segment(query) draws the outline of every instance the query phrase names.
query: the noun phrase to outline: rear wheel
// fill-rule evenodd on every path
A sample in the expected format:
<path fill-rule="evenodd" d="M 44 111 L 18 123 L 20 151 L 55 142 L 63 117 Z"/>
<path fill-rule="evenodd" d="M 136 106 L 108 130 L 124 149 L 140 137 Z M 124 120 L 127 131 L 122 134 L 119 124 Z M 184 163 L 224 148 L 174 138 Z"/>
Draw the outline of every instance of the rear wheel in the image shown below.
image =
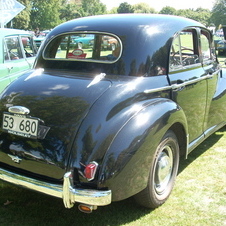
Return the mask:
<path fill-rule="evenodd" d="M 142 191 L 136 195 L 135 194 L 135 199 L 137 203 L 145 207 L 150 208 L 156 208 L 161 205 L 167 200 L 170 195 L 173 188 L 174 184 L 177 174 L 179 162 L 179 147 L 176 135 L 172 131 L 168 131 L 165 135 L 160 143 L 157 148 L 153 156 L 153 160 L 150 171 L 147 187 Z"/>

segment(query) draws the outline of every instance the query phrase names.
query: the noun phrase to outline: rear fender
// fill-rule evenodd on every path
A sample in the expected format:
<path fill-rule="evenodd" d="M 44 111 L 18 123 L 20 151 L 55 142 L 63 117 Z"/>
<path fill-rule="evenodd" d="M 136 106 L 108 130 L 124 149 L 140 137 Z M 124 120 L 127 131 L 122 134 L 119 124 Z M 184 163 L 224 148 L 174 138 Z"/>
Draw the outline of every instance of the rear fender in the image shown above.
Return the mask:
<path fill-rule="evenodd" d="M 109 148 L 105 155 L 101 171 L 99 175 L 99 187 L 107 187 L 112 190 L 113 197 L 113 201 L 121 200 L 129 197 L 143 190 L 147 185 L 149 170 L 153 160 L 153 154 L 165 133 L 171 127 L 177 123 L 181 124 L 181 125 L 187 135 L 187 127 L 186 118 L 183 111 L 173 101 L 166 99 L 160 99 L 159 101 L 146 107 L 128 121 L 118 133 Z"/>

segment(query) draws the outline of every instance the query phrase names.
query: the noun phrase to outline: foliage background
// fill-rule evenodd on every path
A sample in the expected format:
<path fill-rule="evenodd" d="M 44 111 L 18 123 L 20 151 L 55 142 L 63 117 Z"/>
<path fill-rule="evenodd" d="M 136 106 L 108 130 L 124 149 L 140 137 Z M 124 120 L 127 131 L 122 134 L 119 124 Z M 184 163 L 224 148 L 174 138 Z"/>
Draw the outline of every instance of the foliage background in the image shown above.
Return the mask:
<path fill-rule="evenodd" d="M 103 14 L 112 13 L 114 14 L 119 13 L 157 13 L 175 15 L 186 17 L 200 22 L 206 26 L 215 26 L 217 29 L 221 24 L 226 26 L 226 0 L 215 0 L 215 2 L 212 10 L 207 9 L 203 8 L 191 9 L 184 9 L 176 10 L 175 8 L 167 6 L 163 7 L 159 12 L 156 11 L 151 7 L 147 4 L 142 2 L 138 4 L 132 5 L 126 2 L 121 3 L 118 7 L 111 9 L 113 10 L 108 11 L 106 6 L 98 0 L 75 0 L 71 1 L 65 0 L 17 0 L 26 7 L 23 11 L 12 20 L 7 26 L 19 29 L 32 30 L 36 29 L 37 27 L 41 30 L 51 29 L 59 24 L 69 20 L 74 19 L 80 17 Z"/>

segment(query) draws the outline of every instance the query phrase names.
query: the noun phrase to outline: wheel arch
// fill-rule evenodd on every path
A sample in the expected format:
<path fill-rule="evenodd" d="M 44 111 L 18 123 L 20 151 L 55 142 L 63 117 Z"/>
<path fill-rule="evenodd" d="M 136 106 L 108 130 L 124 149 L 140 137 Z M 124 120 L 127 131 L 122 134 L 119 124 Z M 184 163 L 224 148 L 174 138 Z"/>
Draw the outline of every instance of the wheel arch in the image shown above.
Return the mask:
<path fill-rule="evenodd" d="M 99 187 L 107 187 L 113 191 L 113 201 L 121 200 L 129 197 L 143 190 L 147 184 L 148 177 L 147 168 L 150 168 L 152 161 L 151 155 L 156 149 L 162 138 L 168 130 L 172 130 L 178 139 L 179 146 L 181 149 L 180 156 L 186 155 L 187 131 L 187 123 L 185 115 L 182 109 L 174 102 L 170 100 L 160 100 L 159 102 L 148 106 L 128 121 L 118 133 L 115 137 L 105 155 L 99 176 Z M 139 117 L 142 118 L 147 115 L 149 123 L 144 124 L 138 128 L 135 126 Z"/>
<path fill-rule="evenodd" d="M 169 129 L 170 130 L 172 130 L 175 134 L 177 138 L 179 145 L 180 157 L 185 158 L 186 158 L 187 154 L 187 150 L 188 144 L 187 146 L 188 141 L 188 137 L 184 126 L 181 123 L 177 122 L 173 124 Z"/>

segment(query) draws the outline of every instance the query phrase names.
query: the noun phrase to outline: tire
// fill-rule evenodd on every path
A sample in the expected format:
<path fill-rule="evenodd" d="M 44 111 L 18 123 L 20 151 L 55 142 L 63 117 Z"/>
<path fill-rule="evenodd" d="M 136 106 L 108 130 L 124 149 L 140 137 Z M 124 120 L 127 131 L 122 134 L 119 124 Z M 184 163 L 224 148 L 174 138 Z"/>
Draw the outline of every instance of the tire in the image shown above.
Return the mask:
<path fill-rule="evenodd" d="M 144 207 L 153 209 L 158 207 L 164 203 L 169 197 L 174 186 L 178 170 L 179 160 L 179 147 L 176 135 L 172 131 L 168 131 L 165 135 L 162 140 L 159 144 L 153 156 L 153 161 L 150 170 L 149 178 L 147 187 L 142 191 L 134 196 L 135 199 L 138 204 Z"/>

